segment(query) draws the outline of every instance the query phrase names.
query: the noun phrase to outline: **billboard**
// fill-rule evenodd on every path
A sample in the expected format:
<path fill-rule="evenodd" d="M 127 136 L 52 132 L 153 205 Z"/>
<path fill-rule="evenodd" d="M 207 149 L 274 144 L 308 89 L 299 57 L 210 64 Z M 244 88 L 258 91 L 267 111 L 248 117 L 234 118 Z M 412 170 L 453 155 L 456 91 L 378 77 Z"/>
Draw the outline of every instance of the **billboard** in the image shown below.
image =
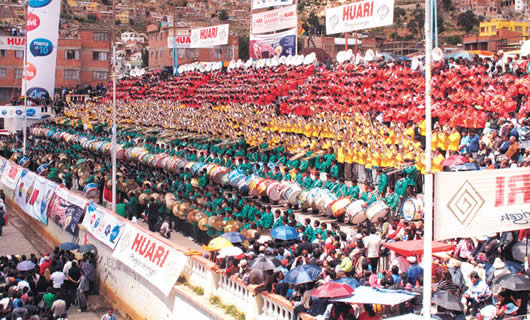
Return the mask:
<path fill-rule="evenodd" d="M 177 35 L 176 40 L 176 48 L 190 48 L 191 46 L 191 36 L 189 35 Z M 174 45 L 176 39 L 172 36 L 168 36 L 168 48 L 172 49 Z"/>
<path fill-rule="evenodd" d="M 368 0 L 364 1 L 356 2 L 348 5 L 331 8 L 326 8 L 326 33 L 329 35 L 373 28 L 390 25 L 393 25 L 394 5 L 394 0 Z"/>
<path fill-rule="evenodd" d="M 253 14 L 251 18 L 251 34 L 260 34 L 286 29 L 293 28 L 297 28 L 297 16 L 296 5 L 293 5 L 281 8 L 275 10 L 267 11 L 260 13 Z"/>
<path fill-rule="evenodd" d="M 24 112 L 25 106 L 0 106 L 0 118 L 16 118 L 23 119 Z M 27 106 L 26 113 L 27 119 L 42 119 L 42 112 L 41 107 Z"/>
<path fill-rule="evenodd" d="M 35 99 L 46 98 L 52 97 L 54 92 L 57 50 L 59 33 L 58 27 L 59 23 L 61 0 L 29 0 L 28 7 L 28 13 L 26 22 L 27 30 L 27 62 L 24 71 L 23 78 L 27 81 L 23 81 L 22 88 L 22 94 Z"/>
<path fill-rule="evenodd" d="M 486 170 L 465 172 L 444 172 L 436 174 L 435 195 L 434 232 L 435 240 L 486 235 L 492 233 L 530 228 L 530 168 L 519 168 L 513 169 Z"/>
<path fill-rule="evenodd" d="M 252 2 L 252 10 L 267 8 L 275 6 L 280 6 L 289 5 L 293 4 L 293 0 L 251 0 Z"/>
<path fill-rule="evenodd" d="M 93 202 L 90 202 L 89 204 L 84 218 L 82 224 L 91 235 L 113 250 L 120 239 L 125 227 L 125 221 L 120 219 L 109 211 L 97 205 Z"/>
<path fill-rule="evenodd" d="M 229 27 L 228 23 L 223 25 L 220 25 L 202 28 L 192 29 L 191 32 L 191 39 L 190 48 L 206 48 L 229 44 L 228 43 L 229 31 Z"/>
<path fill-rule="evenodd" d="M 24 50 L 25 41 L 25 37 L 11 36 L 0 36 L 0 50 Z"/>
<path fill-rule="evenodd" d="M 275 56 L 281 56 L 296 55 L 297 35 L 296 29 L 292 29 L 287 31 L 275 34 L 259 35 L 251 35 L 249 43 L 249 56 L 253 59 L 262 59 L 271 58 Z"/>

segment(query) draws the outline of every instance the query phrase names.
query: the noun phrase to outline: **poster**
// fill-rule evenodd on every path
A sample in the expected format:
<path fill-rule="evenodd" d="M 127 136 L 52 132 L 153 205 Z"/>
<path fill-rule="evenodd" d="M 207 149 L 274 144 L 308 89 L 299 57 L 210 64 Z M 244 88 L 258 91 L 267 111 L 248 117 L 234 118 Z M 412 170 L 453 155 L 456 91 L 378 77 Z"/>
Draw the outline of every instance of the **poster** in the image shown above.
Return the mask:
<path fill-rule="evenodd" d="M 28 11 L 26 23 L 27 35 L 27 62 L 23 76 L 26 81 L 22 81 L 22 94 L 35 99 L 48 98 L 53 98 L 55 84 L 56 64 L 58 44 L 60 10 L 61 0 L 28 0 Z"/>
<path fill-rule="evenodd" d="M 113 257 L 119 260 L 151 283 L 167 296 L 173 287 L 187 262 L 187 258 L 183 252 L 178 251 L 170 246 L 147 233 L 134 226 L 127 224 L 120 240 L 113 253 Z"/>
<path fill-rule="evenodd" d="M 2 176 L 5 169 L 8 161 L 6 161 L 8 160 L 2 157 L 0 157 L 0 177 Z"/>
<path fill-rule="evenodd" d="M 48 223 L 47 211 L 51 200 L 58 185 L 42 176 L 37 176 L 33 184 L 33 192 L 30 199 L 27 213 L 35 219 L 39 221 L 44 224 Z"/>
<path fill-rule="evenodd" d="M 19 50 L 23 51 L 24 49 L 25 40 L 23 36 L 0 36 L 0 50 Z"/>
<path fill-rule="evenodd" d="M 464 172 L 444 172 L 436 174 L 434 224 L 434 234 L 436 240 L 486 235 L 492 233 L 525 229 L 530 228 L 530 168 L 518 168 L 514 169 L 487 170 Z"/>
<path fill-rule="evenodd" d="M 271 32 L 279 30 L 287 29 L 292 28 L 297 28 L 297 16 L 296 5 L 290 5 L 292 6 L 283 7 L 279 9 L 253 14 L 251 18 L 251 34 L 259 34 Z"/>
<path fill-rule="evenodd" d="M 0 118 L 16 118 L 23 119 L 23 117 L 25 106 L 0 106 Z M 42 118 L 42 114 L 41 107 L 31 106 L 26 106 L 26 114 L 28 119 L 38 119 Z"/>
<path fill-rule="evenodd" d="M 189 35 L 178 35 L 177 33 L 176 42 L 176 48 L 190 48 L 191 46 L 191 36 Z M 168 36 L 168 48 L 172 49 L 174 45 L 175 41 L 174 37 L 172 36 Z"/>
<path fill-rule="evenodd" d="M 49 204 L 48 211 L 48 218 L 52 220 L 56 224 L 68 232 L 74 235 L 78 235 L 78 225 L 81 221 L 84 213 L 87 202 L 86 199 L 69 192 L 64 186 L 60 186 L 55 189 L 55 192 Z"/>
<path fill-rule="evenodd" d="M 22 168 L 10 161 L 8 161 L 5 168 L 0 181 L 8 188 L 12 190 L 14 190 L 15 189 L 21 173 L 22 172 Z"/>
<path fill-rule="evenodd" d="M 275 6 L 280 6 L 289 5 L 293 4 L 293 0 L 251 0 L 252 2 L 252 10 L 267 8 Z"/>
<path fill-rule="evenodd" d="M 125 228 L 125 222 L 117 217 L 109 211 L 97 205 L 93 201 L 89 204 L 84 218 L 82 224 L 91 235 L 112 249 L 115 248 Z"/>
<path fill-rule="evenodd" d="M 344 6 L 335 7 L 326 9 L 326 33 L 329 35 L 367 29 L 385 26 L 393 24 L 394 8 L 394 0 L 367 0 L 349 4 Z"/>
<path fill-rule="evenodd" d="M 31 206 L 29 202 L 33 193 L 33 185 L 37 175 L 27 169 L 22 169 L 19 181 L 18 181 L 15 194 L 15 200 L 18 205 L 24 212 L 28 213 Z"/>
<path fill-rule="evenodd" d="M 249 56 L 253 59 L 262 59 L 271 58 L 275 56 L 281 56 L 296 55 L 296 38 L 297 36 L 296 29 L 293 29 L 280 33 L 264 35 L 251 35 L 249 43 Z"/>
<path fill-rule="evenodd" d="M 220 25 L 202 28 L 192 29 L 191 32 L 191 41 L 190 48 L 206 48 L 229 44 L 228 43 L 229 31 L 229 24 L 224 24 Z"/>

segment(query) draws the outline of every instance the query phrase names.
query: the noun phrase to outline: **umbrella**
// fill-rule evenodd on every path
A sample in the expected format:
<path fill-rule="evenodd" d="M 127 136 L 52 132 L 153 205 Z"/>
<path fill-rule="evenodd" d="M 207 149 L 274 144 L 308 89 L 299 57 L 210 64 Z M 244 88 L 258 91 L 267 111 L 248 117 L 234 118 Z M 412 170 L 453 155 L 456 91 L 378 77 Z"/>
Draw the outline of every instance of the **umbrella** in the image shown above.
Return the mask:
<path fill-rule="evenodd" d="M 259 244 L 263 244 L 269 241 L 272 241 L 272 238 L 268 235 L 262 235 L 256 240 Z"/>
<path fill-rule="evenodd" d="M 433 303 L 444 308 L 448 310 L 458 311 L 462 311 L 464 310 L 464 306 L 462 304 L 459 299 L 452 294 L 447 291 L 438 291 L 433 294 L 432 300 L 432 304 Z"/>
<path fill-rule="evenodd" d="M 241 243 L 247 240 L 247 239 L 245 236 L 238 232 L 227 232 L 223 234 L 222 233 L 221 237 L 226 239 L 230 241 L 232 243 Z"/>
<path fill-rule="evenodd" d="M 60 249 L 65 250 L 74 250 L 79 248 L 80 247 L 77 243 L 71 242 L 66 242 L 59 245 Z"/>
<path fill-rule="evenodd" d="M 95 251 L 98 249 L 92 244 L 87 244 L 83 245 L 78 248 L 78 252 L 81 253 L 85 253 L 93 251 Z"/>
<path fill-rule="evenodd" d="M 233 247 L 229 247 L 223 248 L 220 250 L 219 251 L 218 257 L 221 258 L 222 258 L 230 256 L 237 256 L 243 253 L 243 252 L 240 248 L 231 246 Z"/>
<path fill-rule="evenodd" d="M 387 243 L 384 244 L 384 246 L 393 251 L 399 254 L 406 257 L 418 255 L 422 255 L 424 248 L 424 240 L 409 240 L 407 241 L 402 241 Z M 436 241 L 432 241 L 432 253 L 440 252 L 451 251 L 455 249 L 455 245 L 447 244 L 442 242 Z"/>
<path fill-rule="evenodd" d="M 249 268 L 255 270 L 259 270 L 263 271 L 268 270 L 274 270 L 277 266 L 281 264 L 278 260 L 274 258 L 268 257 L 262 254 L 260 254 L 256 259 L 252 260 L 249 264 Z"/>
<path fill-rule="evenodd" d="M 294 227 L 288 226 L 279 226 L 271 230 L 271 235 L 273 239 L 287 240 L 291 240 L 299 238 L 298 237 L 298 233 Z"/>
<path fill-rule="evenodd" d="M 203 249 L 207 250 L 208 251 L 216 251 L 227 247 L 231 247 L 233 246 L 231 242 L 228 240 L 224 238 L 218 237 L 216 237 L 209 242 L 208 246 L 204 246 L 203 244 Z"/>
<path fill-rule="evenodd" d="M 20 271 L 29 271 L 34 269 L 36 265 L 32 261 L 28 260 L 24 260 L 26 261 L 19 262 L 17 265 L 17 270 Z"/>
<path fill-rule="evenodd" d="M 480 170 L 480 166 L 478 164 L 469 162 L 464 164 L 458 165 L 449 166 L 449 170 L 454 172 L 465 171 L 471 171 Z"/>
<path fill-rule="evenodd" d="M 312 292 L 312 296 L 320 298 L 335 298 L 351 296 L 355 290 L 348 285 L 343 283 L 329 282 L 317 288 Z"/>
<path fill-rule="evenodd" d="M 530 251 L 530 246 L 528 246 L 528 241 L 519 241 L 513 245 L 512 250 L 513 259 L 519 262 L 524 262 L 524 258 L 527 256 Z"/>
<path fill-rule="evenodd" d="M 502 288 L 514 291 L 523 291 L 530 290 L 530 278 L 527 276 L 519 274 L 506 274 L 494 279 L 494 284 Z"/>
<path fill-rule="evenodd" d="M 87 161 L 85 160 L 87 159 L 79 159 L 78 161 L 77 159 L 76 165 L 79 165 Z"/>
<path fill-rule="evenodd" d="M 353 278 L 343 278 L 339 279 L 332 282 L 345 284 L 349 286 L 353 289 L 354 289 L 360 286 L 360 285 L 359 281 Z"/>
<path fill-rule="evenodd" d="M 454 156 L 450 156 L 444 159 L 441 163 L 442 166 L 449 166 L 460 165 L 469 162 L 469 161 L 466 157 L 459 155 L 452 155 Z"/>
<path fill-rule="evenodd" d="M 299 266 L 289 271 L 285 276 L 285 282 L 293 284 L 300 284 L 314 281 L 321 273 L 321 269 L 319 266 L 308 264 Z"/>

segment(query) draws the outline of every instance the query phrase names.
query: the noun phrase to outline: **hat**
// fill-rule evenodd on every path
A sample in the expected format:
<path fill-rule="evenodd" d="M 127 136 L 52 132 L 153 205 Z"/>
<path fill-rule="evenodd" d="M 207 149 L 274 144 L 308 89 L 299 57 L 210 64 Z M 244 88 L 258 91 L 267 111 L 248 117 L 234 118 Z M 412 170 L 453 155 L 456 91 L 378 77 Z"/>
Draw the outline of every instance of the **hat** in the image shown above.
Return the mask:
<path fill-rule="evenodd" d="M 286 259 L 282 259 L 284 260 L 281 260 L 282 265 L 285 266 L 288 264 L 288 260 Z"/>
<path fill-rule="evenodd" d="M 459 267 L 461 266 L 461 262 L 459 260 L 452 258 L 451 258 L 448 263 L 448 268 Z"/>
<path fill-rule="evenodd" d="M 239 265 L 244 266 L 248 264 L 246 263 L 248 263 L 246 259 L 244 259 L 240 261 L 239 264 Z"/>
<path fill-rule="evenodd" d="M 408 258 L 407 256 L 407 261 L 411 263 L 411 264 L 415 264 L 417 261 L 416 257 L 414 256 L 409 256 Z"/>
<path fill-rule="evenodd" d="M 496 257 L 492 266 L 496 269 L 503 269 L 505 267 L 505 263 L 498 257 L 497 258 Z"/>
<path fill-rule="evenodd" d="M 352 250 L 351 255 L 351 256 L 355 256 L 359 254 L 360 254 L 361 250 L 358 248 L 356 248 Z"/>

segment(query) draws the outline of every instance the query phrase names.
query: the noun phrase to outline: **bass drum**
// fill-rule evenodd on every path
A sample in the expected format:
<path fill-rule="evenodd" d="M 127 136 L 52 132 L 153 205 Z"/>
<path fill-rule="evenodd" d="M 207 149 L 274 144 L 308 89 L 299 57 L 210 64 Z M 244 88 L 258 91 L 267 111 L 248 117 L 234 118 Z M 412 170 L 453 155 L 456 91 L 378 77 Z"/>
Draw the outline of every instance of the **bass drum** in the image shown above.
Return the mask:
<path fill-rule="evenodd" d="M 338 217 L 344 214 L 345 214 L 347 206 L 352 202 L 350 198 L 346 197 L 342 197 L 332 202 L 330 206 L 333 216 Z"/>
<path fill-rule="evenodd" d="M 306 195 L 306 197 L 303 208 L 307 209 L 308 208 L 312 208 L 315 201 L 317 197 L 322 191 L 323 190 L 319 188 L 315 188 L 310 190 L 309 190 Z"/>
<path fill-rule="evenodd" d="M 289 204 L 293 204 L 291 205 L 297 204 L 297 200 L 298 196 L 303 190 L 298 184 L 291 184 L 287 189 L 284 194 L 284 200 Z"/>
<path fill-rule="evenodd" d="M 320 213 L 321 211 L 324 215 L 328 216 L 332 216 L 331 205 L 338 197 L 333 193 L 329 192 L 324 195 L 320 200 L 319 204 L 318 205 Z"/>
<path fill-rule="evenodd" d="M 423 217 L 424 209 L 424 205 L 423 200 L 421 200 L 417 198 L 407 198 L 403 203 L 402 210 L 403 218 L 408 221 L 417 220 L 421 220 Z"/>
<path fill-rule="evenodd" d="M 252 180 L 249 184 L 250 191 L 250 195 L 254 196 L 258 196 L 258 189 L 257 187 L 259 184 L 260 183 L 266 179 L 256 176 L 256 177 L 252 179 Z"/>
<path fill-rule="evenodd" d="M 237 189 L 238 187 L 238 191 L 243 195 L 247 195 L 250 191 L 250 190 L 249 186 L 247 182 L 249 180 L 245 179 L 242 179 L 239 183 Z"/>
<path fill-rule="evenodd" d="M 363 223 L 367 218 L 365 214 L 366 203 L 362 200 L 355 200 L 357 201 L 353 201 L 350 205 L 349 204 L 345 211 L 346 216 L 345 221 L 347 221 L 352 224 L 357 225 Z"/>
<path fill-rule="evenodd" d="M 366 210 L 366 215 L 370 222 L 375 222 L 381 217 L 385 217 L 388 211 L 388 206 L 381 200 L 380 200 L 370 205 Z"/>
<path fill-rule="evenodd" d="M 271 201 L 276 202 L 278 202 L 280 199 L 280 194 L 279 190 L 280 182 L 276 181 L 275 181 L 268 185 L 267 190 L 267 195 Z"/>
<path fill-rule="evenodd" d="M 232 170 L 228 175 L 228 179 L 231 186 L 236 188 L 241 178 L 243 178 L 244 180 L 245 177 L 242 171 L 240 170 Z"/>
<path fill-rule="evenodd" d="M 258 195 L 261 196 L 266 196 L 267 194 L 266 192 L 269 185 L 275 181 L 271 179 L 266 179 L 262 181 L 257 185 Z"/>
<path fill-rule="evenodd" d="M 307 191 L 302 191 L 302 192 L 298 194 L 297 199 L 298 204 L 300 208 L 304 208 L 305 203 L 307 198 L 307 195 L 310 193 Z"/>

